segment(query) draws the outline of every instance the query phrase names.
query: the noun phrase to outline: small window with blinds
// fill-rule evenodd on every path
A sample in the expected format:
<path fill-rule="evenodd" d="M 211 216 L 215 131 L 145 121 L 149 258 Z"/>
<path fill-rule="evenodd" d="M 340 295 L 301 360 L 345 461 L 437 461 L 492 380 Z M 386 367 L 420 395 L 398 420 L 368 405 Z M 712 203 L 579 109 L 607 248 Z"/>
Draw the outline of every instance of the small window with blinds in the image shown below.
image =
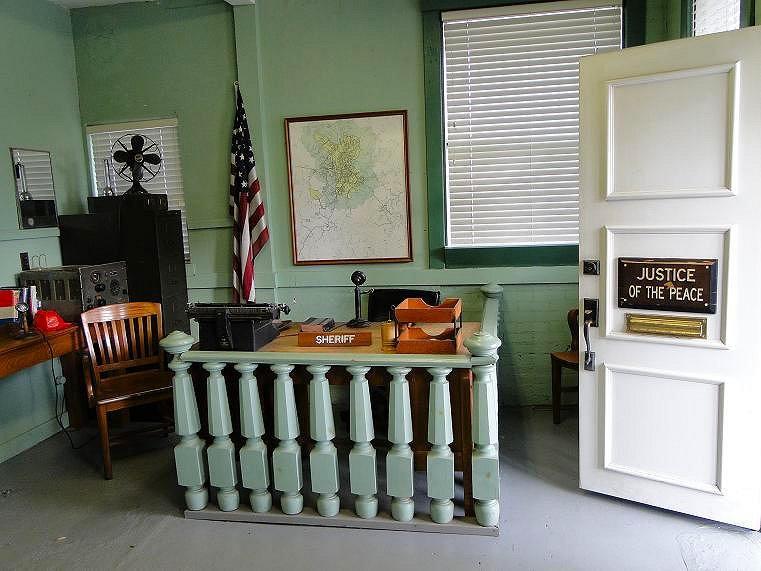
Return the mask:
<path fill-rule="evenodd" d="M 129 135 L 140 134 L 155 142 L 161 155 L 161 167 L 155 177 L 140 184 L 149 192 L 167 194 L 169 209 L 181 211 L 183 239 L 185 258 L 189 260 L 189 245 L 178 137 L 178 128 L 176 119 L 165 120 L 132 122 L 112 125 L 87 126 L 87 131 L 92 179 L 94 184 L 93 195 L 98 196 L 103 194 L 106 188 L 111 187 L 116 194 L 121 194 L 130 188 L 131 183 L 118 175 L 119 169 L 124 166 L 114 162 L 112 157 L 115 143 L 117 150 L 121 148 L 116 141 L 127 135 L 125 143 L 129 149 Z"/>
<path fill-rule="evenodd" d="M 693 35 L 697 36 L 731 30 L 739 29 L 741 25 L 741 0 L 692 0 L 692 25 Z"/>
<path fill-rule="evenodd" d="M 579 154 L 579 61 L 580 57 L 621 48 L 622 12 L 619 4 L 590 1 L 585 2 L 565 1 L 443 13 L 444 105 L 446 137 L 446 162 L 447 244 L 448 248 L 571 245 L 578 244 Z"/>

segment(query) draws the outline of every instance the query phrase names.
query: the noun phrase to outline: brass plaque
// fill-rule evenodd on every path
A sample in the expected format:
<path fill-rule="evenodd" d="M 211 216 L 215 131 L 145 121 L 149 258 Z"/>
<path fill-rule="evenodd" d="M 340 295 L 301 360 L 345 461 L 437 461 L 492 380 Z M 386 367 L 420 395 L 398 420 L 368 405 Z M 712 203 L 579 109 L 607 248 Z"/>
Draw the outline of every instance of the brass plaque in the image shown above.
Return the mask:
<path fill-rule="evenodd" d="M 634 258 L 618 258 L 618 307 L 625 308 L 715 314 L 717 302 L 717 284 L 718 260 L 714 259 Z"/>
<path fill-rule="evenodd" d="M 625 313 L 626 331 L 630 333 L 650 335 L 668 336 L 684 338 L 707 339 L 707 318 L 688 317 L 667 315 L 650 315 Z"/>

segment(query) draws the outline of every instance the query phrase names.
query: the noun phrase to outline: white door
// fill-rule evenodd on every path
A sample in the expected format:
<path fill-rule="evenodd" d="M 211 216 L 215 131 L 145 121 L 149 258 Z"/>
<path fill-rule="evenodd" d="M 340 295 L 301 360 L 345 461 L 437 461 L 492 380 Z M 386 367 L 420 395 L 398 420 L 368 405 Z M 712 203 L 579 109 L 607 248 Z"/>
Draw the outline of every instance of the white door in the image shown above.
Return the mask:
<path fill-rule="evenodd" d="M 600 276 L 580 274 L 580 309 L 585 298 L 599 299 L 599 327 L 590 327 L 590 343 L 595 355 L 595 371 L 580 371 L 580 486 L 585 489 L 758 530 L 761 511 L 761 27 L 669 42 L 583 58 L 581 65 L 581 197 L 580 260 L 600 259 Z M 579 348 L 583 368 L 585 346 L 583 335 Z"/>

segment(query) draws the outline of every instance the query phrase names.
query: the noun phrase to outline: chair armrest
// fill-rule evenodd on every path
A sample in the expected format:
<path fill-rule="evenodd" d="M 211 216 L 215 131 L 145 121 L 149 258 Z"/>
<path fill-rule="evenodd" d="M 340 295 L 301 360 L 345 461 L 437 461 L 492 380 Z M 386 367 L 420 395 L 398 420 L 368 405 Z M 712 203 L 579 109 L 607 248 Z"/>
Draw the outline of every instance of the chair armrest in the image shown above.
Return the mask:
<path fill-rule="evenodd" d="M 92 407 L 95 401 L 93 383 L 92 364 L 89 354 L 84 353 L 82 356 L 82 367 L 88 401 L 88 405 Z"/>

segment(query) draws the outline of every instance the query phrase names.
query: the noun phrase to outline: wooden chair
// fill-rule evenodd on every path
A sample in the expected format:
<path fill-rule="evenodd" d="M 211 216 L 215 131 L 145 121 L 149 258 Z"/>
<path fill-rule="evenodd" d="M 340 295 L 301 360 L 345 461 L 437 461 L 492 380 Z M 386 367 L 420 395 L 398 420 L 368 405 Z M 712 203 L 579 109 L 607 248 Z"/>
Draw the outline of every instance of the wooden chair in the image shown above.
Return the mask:
<path fill-rule="evenodd" d="M 81 314 L 82 327 L 88 350 L 84 367 L 86 388 L 90 407 L 95 407 L 100 435 L 105 479 L 113 478 L 110 448 L 118 439 L 109 440 L 108 412 L 127 409 L 135 406 L 172 399 L 172 373 L 165 370 L 163 353 L 157 343 L 163 336 L 161 304 L 148 302 L 134 302 L 100 307 L 89 310 Z M 171 427 L 171 421 L 164 421 L 160 426 L 131 432 L 124 435 L 161 430 L 167 435 Z"/>
<path fill-rule="evenodd" d="M 563 392 L 578 391 L 578 386 L 566 387 L 562 387 L 561 380 L 561 374 L 562 368 L 566 368 L 578 371 L 579 364 L 578 349 L 579 342 L 578 323 L 579 309 L 571 309 L 567 315 L 567 321 L 571 334 L 571 343 L 568 351 L 551 353 L 552 377 L 551 384 L 553 421 L 555 425 L 561 423 L 561 396 Z"/>

